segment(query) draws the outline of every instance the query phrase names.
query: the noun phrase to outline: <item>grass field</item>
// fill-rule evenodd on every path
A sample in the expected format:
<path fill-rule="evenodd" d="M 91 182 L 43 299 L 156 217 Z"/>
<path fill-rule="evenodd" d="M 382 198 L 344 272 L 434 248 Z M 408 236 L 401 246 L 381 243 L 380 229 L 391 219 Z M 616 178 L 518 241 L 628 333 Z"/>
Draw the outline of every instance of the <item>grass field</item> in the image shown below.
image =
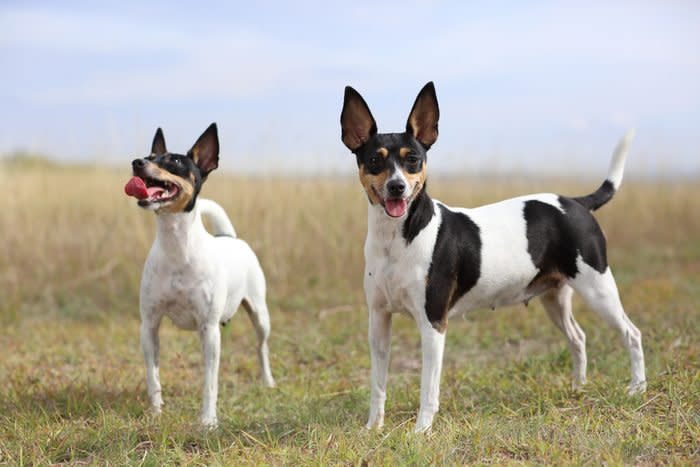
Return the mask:
<path fill-rule="evenodd" d="M 440 408 L 431 435 L 418 436 L 411 433 L 419 398 L 419 337 L 414 325 L 406 316 L 395 319 L 385 428 L 378 433 L 362 430 L 368 410 L 367 318 L 361 285 L 367 201 L 355 179 L 300 180 L 212 175 L 203 192 L 225 206 L 238 232 L 257 251 L 267 275 L 272 322 L 271 361 L 278 388 L 269 391 L 259 385 L 253 331 L 243 312 L 224 328 L 218 409 L 220 429 L 209 433 L 197 428 L 201 378 L 199 343 L 195 334 L 177 330 L 167 321 L 161 331 L 161 374 L 165 404 L 163 416 L 154 420 L 147 411 L 143 364 L 138 342 L 138 286 L 143 262 L 154 235 L 154 215 L 138 209 L 121 191 L 129 172 L 87 168 L 14 166 L 0 170 L 3 193 L 0 217 L 0 465 L 63 463 L 170 465 L 177 464 L 385 464 L 681 464 L 700 463 L 700 185 L 698 181 L 657 183 L 625 182 L 619 195 L 597 214 L 610 242 L 609 254 L 627 312 L 643 333 L 649 388 L 646 395 L 630 398 L 624 394 L 630 363 L 618 337 L 575 299 L 575 313 L 588 338 L 589 384 L 582 394 L 570 391 L 570 359 L 564 339 L 546 317 L 540 304 L 477 312 L 449 323 Z M 431 180 L 430 193 L 449 204 L 471 206 L 529 192 L 555 191 L 571 195 L 589 193 L 599 181 L 519 180 L 505 177 L 478 181 L 473 179 Z"/>

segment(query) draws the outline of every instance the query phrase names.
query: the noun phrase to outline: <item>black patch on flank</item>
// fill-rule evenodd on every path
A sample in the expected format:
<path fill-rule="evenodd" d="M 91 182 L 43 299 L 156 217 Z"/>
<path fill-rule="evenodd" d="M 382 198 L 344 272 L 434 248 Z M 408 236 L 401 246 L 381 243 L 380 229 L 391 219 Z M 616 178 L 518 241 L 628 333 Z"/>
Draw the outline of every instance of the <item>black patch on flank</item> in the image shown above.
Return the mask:
<path fill-rule="evenodd" d="M 403 225 L 402 233 L 407 244 L 410 244 L 413 240 L 430 221 L 435 214 L 433 201 L 427 193 L 427 181 L 411 203 L 407 217 Z"/>
<path fill-rule="evenodd" d="M 599 188 L 594 192 L 585 196 L 572 198 L 573 200 L 581 204 L 589 210 L 594 211 L 602 206 L 612 199 L 616 191 L 612 182 L 606 179 Z"/>
<path fill-rule="evenodd" d="M 462 296 L 475 286 L 480 276 L 482 243 L 480 237 L 480 229 L 467 215 L 449 210 L 444 205 L 439 205 L 442 217 L 437 236 L 426 284 L 426 313 L 429 320 L 437 329 L 443 328 L 446 323 L 447 313 Z"/>
<path fill-rule="evenodd" d="M 526 223 L 526 234 L 528 242 L 528 251 L 534 264 L 539 270 L 536 278 L 559 273 L 573 279 L 579 271 L 575 261 L 580 254 L 584 262 L 600 273 L 604 272 L 608 267 L 605 238 L 599 225 L 588 209 L 577 200 L 559 196 L 558 200 L 564 212 L 552 205 L 536 200 L 526 201 L 523 212 Z"/>

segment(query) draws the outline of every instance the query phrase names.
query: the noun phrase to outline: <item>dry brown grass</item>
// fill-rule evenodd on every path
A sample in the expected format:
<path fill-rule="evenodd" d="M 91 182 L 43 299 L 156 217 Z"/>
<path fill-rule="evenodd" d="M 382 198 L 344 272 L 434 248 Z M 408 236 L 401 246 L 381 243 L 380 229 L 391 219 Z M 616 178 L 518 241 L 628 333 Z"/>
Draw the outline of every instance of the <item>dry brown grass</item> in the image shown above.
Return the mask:
<path fill-rule="evenodd" d="M 100 313 L 129 312 L 124 302 L 134 303 L 142 264 L 154 234 L 153 215 L 136 208 L 132 200 L 123 195 L 122 186 L 128 173 L 103 169 L 52 168 L 10 171 L 2 185 L 6 191 L 0 221 L 2 240 L 0 261 L 1 315 L 6 319 L 41 309 L 58 307 L 78 297 L 100 309 Z M 319 179 L 247 178 L 214 174 L 202 193 L 222 204 L 229 214 L 240 236 L 248 241 L 260 257 L 265 269 L 273 303 L 281 309 L 299 309 L 313 305 L 327 307 L 362 303 L 361 274 L 363 266 L 362 246 L 366 228 L 366 202 L 360 185 L 352 178 Z M 628 182 L 613 202 L 597 214 L 610 240 L 613 265 L 632 253 L 678 255 L 677 245 L 697 245 L 700 229 L 699 190 L 695 181 L 661 184 Z M 596 184 L 549 180 L 536 181 L 518 180 L 477 181 L 466 178 L 458 180 L 431 180 L 430 193 L 446 203 L 457 206 L 473 206 L 528 192 L 553 191 L 574 195 L 589 192 Z"/>

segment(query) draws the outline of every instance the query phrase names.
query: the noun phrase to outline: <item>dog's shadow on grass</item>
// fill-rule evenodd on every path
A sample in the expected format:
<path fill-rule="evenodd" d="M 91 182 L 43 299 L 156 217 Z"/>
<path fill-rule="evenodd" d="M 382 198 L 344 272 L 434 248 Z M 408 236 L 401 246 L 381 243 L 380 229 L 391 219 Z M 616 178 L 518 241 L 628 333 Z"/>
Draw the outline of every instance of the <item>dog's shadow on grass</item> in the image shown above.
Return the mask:
<path fill-rule="evenodd" d="M 0 401 L 0 411 L 7 416 L 21 418 L 33 415 L 65 420 L 87 418 L 96 418 L 108 411 L 112 411 L 138 417 L 144 413 L 145 404 L 142 399 L 143 391 L 140 387 L 126 388 L 115 388 L 106 383 L 97 385 L 93 383 L 74 385 L 70 384 L 58 387 L 49 388 L 41 385 L 29 384 L 24 388 L 15 386 L 10 394 L 6 394 Z"/>

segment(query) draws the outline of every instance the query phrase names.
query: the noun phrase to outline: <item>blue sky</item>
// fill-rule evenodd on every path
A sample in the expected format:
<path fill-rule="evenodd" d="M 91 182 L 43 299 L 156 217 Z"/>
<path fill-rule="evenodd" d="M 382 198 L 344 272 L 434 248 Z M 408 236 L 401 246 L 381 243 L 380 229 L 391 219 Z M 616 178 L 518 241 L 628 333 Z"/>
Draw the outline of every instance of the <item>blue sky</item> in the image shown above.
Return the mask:
<path fill-rule="evenodd" d="M 0 6 L 0 154 L 27 149 L 65 160 L 100 161 L 116 165 L 147 152 L 155 128 L 162 125 L 170 150 L 184 152 L 212 120 L 219 123 L 223 169 L 247 172 L 353 172 L 355 162 L 340 141 L 339 117 L 344 85 L 351 84 L 367 99 L 381 131 L 401 131 L 416 93 L 429 79 L 435 82 L 441 109 L 440 138 L 431 151 L 431 170 L 445 172 L 482 171 L 575 172 L 604 173 L 613 146 L 628 127 L 637 127 L 637 136 L 629 162 L 631 172 L 700 174 L 700 3 L 694 1 L 530 2 L 403 1 L 399 2 L 181 2 L 18 2 L 5 0 Z"/>

